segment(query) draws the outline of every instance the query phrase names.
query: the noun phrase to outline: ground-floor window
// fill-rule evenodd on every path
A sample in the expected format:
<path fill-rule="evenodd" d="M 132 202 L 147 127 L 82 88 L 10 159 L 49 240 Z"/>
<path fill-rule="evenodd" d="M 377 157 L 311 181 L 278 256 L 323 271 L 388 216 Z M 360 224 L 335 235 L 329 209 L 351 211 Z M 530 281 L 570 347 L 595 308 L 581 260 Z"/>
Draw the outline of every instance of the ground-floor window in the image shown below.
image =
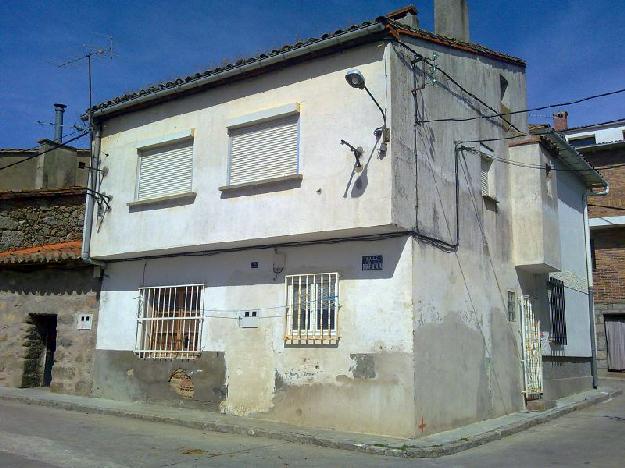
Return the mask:
<path fill-rule="evenodd" d="M 332 343 L 336 342 L 337 336 L 339 301 L 339 273 L 318 273 L 311 274 L 287 275 L 285 279 L 287 308 L 286 321 L 286 341 L 295 343 L 310 342 Z"/>
<path fill-rule="evenodd" d="M 136 351 L 140 358 L 172 359 L 170 358 L 187 359 L 198 357 L 201 348 L 201 341 L 203 318 L 202 294 L 203 285 L 193 284 L 187 285 L 140 288 L 139 293 L 139 309 L 137 325 L 137 333 Z"/>

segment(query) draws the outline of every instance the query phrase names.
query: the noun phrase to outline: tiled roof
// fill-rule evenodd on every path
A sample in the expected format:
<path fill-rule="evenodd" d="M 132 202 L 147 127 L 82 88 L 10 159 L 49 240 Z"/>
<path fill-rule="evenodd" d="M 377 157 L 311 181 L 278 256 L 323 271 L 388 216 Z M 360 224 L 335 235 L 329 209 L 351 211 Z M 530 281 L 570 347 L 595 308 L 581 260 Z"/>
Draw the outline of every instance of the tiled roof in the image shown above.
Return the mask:
<path fill-rule="evenodd" d="M 452 48 L 469 52 L 525 67 L 525 61 L 490 49 L 481 45 L 462 41 L 398 23 L 394 20 L 400 19 L 409 13 L 416 13 L 415 7 L 406 7 L 373 20 L 353 25 L 312 38 L 285 45 L 249 58 L 241 59 L 227 65 L 205 70 L 194 74 L 167 81 L 99 103 L 91 108 L 96 117 L 124 109 L 145 100 L 155 100 L 161 97 L 214 82 L 220 79 L 227 80 L 252 68 L 256 70 L 269 65 L 268 60 L 277 57 L 289 59 L 299 51 L 301 56 L 306 53 L 305 49 L 314 46 L 328 49 L 337 46 L 337 42 L 347 42 L 359 36 L 366 36 L 370 40 L 379 37 L 406 35 Z"/>
<path fill-rule="evenodd" d="M 82 242 L 79 240 L 66 242 L 12 250 L 0 252 L 0 264 L 20 264 L 22 265 L 29 264 L 65 263 L 64 262 L 81 260 L 81 250 Z"/>

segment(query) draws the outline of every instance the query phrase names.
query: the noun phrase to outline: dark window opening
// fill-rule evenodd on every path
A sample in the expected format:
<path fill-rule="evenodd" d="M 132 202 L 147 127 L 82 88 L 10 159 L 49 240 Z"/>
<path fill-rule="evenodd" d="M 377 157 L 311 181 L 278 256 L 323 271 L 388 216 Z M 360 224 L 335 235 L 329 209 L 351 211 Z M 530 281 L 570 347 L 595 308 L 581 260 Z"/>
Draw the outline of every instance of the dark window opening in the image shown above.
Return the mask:
<path fill-rule="evenodd" d="M 596 143 L 596 139 L 594 135 L 590 136 L 577 138 L 573 138 L 568 141 L 569 144 L 574 147 L 579 147 L 595 145 Z"/>
<path fill-rule="evenodd" d="M 595 250 L 594 239 L 590 239 L 590 249 L 591 257 L 592 269 L 593 271 L 597 271 L 596 254 Z"/>
<path fill-rule="evenodd" d="M 565 316 L 565 303 L 564 286 L 563 282 L 554 278 L 550 278 L 548 282 L 548 289 L 550 308 L 551 328 L 550 341 L 558 345 L 567 345 L 567 336 Z"/>

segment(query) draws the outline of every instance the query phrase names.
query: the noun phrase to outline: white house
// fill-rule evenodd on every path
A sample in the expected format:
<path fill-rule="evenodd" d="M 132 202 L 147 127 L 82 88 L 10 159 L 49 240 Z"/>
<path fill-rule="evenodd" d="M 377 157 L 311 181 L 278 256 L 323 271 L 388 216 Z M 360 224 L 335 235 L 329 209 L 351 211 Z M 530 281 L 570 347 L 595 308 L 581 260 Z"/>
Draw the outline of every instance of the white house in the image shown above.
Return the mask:
<path fill-rule="evenodd" d="M 432 120 L 449 117 L 477 117 L 526 107 L 524 62 L 468 41 L 467 27 L 430 33 L 418 28 L 415 8 L 406 8 L 375 20 L 101 103 L 91 110 L 95 127 L 94 164 L 104 171 L 92 188 L 111 197 L 108 208 L 101 203 L 88 227 L 85 255 L 105 266 L 99 316 L 94 394 L 103 397 L 169 402 L 302 425 L 411 437 L 522 409 L 524 392 L 541 394 L 539 340 L 526 356 L 521 345 L 519 304 L 523 304 L 527 338 L 537 336 L 528 310 L 533 300 L 537 309 L 546 288 L 537 275 L 559 269 L 561 252 L 555 182 L 548 187 L 546 171 L 529 170 L 537 193 L 528 193 L 511 160 L 510 136 L 528 131 L 525 113 L 451 123 Z M 530 161 L 560 157 L 543 136 L 531 144 L 515 146 Z M 461 1 L 458 12 L 437 9 L 453 21 L 462 15 Z M 579 190 L 603 184 L 600 177 L 581 184 Z"/>

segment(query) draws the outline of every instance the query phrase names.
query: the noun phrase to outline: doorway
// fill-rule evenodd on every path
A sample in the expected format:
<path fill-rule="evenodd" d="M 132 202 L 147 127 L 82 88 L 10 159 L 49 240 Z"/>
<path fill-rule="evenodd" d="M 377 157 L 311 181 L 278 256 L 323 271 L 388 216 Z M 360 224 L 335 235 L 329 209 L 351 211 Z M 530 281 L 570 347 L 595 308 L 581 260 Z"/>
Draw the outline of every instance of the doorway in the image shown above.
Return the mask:
<path fill-rule="evenodd" d="M 26 353 L 24 363 L 24 370 L 22 378 L 22 387 L 49 387 L 52 380 L 52 369 L 54 365 L 54 356 L 56 348 L 57 320 L 57 315 L 30 314 L 30 322 L 31 326 L 26 338 Z"/>
<path fill-rule="evenodd" d="M 613 371 L 625 371 L 625 317 L 622 316 L 614 317 L 605 316 L 605 327 L 607 344 L 608 370 Z"/>

